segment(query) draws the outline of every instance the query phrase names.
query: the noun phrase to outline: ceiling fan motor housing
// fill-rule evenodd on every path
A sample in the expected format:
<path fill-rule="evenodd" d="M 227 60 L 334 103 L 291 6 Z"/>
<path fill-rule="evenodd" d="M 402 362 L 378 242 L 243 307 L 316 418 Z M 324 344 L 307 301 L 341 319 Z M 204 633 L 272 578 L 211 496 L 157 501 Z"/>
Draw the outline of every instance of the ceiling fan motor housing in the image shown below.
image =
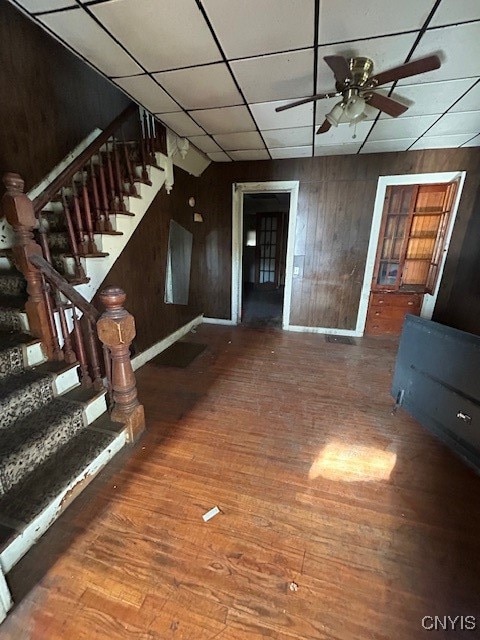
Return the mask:
<path fill-rule="evenodd" d="M 374 65 L 373 62 L 370 58 L 362 57 L 357 57 L 348 59 L 349 66 L 352 76 L 352 80 L 346 85 L 361 87 L 365 86 L 373 72 Z"/>

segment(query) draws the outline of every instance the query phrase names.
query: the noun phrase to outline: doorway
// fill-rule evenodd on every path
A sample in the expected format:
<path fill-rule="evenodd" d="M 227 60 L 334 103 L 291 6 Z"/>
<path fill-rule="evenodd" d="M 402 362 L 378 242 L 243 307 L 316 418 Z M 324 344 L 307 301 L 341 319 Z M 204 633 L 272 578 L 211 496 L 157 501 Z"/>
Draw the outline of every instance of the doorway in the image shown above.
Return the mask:
<path fill-rule="evenodd" d="M 299 186 L 299 181 L 270 181 L 264 182 L 234 183 L 232 191 L 232 272 L 231 323 L 238 324 L 244 321 L 249 322 L 250 314 L 256 313 L 260 324 L 275 326 L 280 326 L 287 331 L 290 327 L 290 315 L 297 207 Z M 249 285 L 251 306 L 245 315 L 243 308 L 245 302 L 244 289 L 244 282 Z M 255 222 L 248 213 L 251 201 L 255 202 L 254 208 Z M 280 225 L 282 237 L 280 244 L 278 234 L 280 228 L 272 229 L 275 225 Z M 247 216 L 244 215 L 244 200 L 247 201 Z M 246 223 L 249 227 L 250 235 L 243 229 Z M 249 199 L 249 196 L 259 194 L 260 198 Z M 244 261 L 244 254 L 250 252 L 249 256 Z M 260 299 L 259 304 L 255 304 L 255 297 Z M 257 212 L 265 215 L 256 217 Z"/>
<path fill-rule="evenodd" d="M 242 269 L 243 277 L 242 288 L 241 323 L 251 326 L 282 327 L 288 231 L 288 221 L 290 205 L 290 193 L 259 192 L 244 195 L 243 204 L 243 248 Z"/>

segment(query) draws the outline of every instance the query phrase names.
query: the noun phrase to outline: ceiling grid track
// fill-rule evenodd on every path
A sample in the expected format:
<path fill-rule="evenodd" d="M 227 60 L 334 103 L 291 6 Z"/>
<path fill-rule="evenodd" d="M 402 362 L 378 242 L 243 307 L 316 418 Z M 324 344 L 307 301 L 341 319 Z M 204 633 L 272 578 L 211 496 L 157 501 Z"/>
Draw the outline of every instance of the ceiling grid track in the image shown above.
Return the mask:
<path fill-rule="evenodd" d="M 320 0 L 315 0 L 314 15 L 314 22 L 315 26 L 314 37 L 314 53 L 313 76 L 313 94 L 316 94 L 318 90 L 317 86 L 318 84 L 318 55 L 319 33 L 320 9 Z M 314 101 L 313 106 L 313 120 L 312 143 L 312 158 L 315 154 L 316 124 L 317 106 L 317 101 Z"/>

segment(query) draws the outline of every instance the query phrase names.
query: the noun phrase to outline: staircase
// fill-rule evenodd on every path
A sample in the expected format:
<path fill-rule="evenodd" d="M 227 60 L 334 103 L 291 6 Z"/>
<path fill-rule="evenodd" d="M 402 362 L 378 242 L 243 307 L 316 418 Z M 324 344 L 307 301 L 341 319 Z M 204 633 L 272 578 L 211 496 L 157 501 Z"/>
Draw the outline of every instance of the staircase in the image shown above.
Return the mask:
<path fill-rule="evenodd" d="M 138 142 L 119 142 L 118 132 L 138 110 L 132 105 L 89 145 L 76 160 L 63 170 L 32 203 L 22 192 L 24 182 L 15 174 L 6 174 L 4 182 L 8 190 L 2 201 L 4 213 L 15 232 L 15 245 L 0 251 L 0 623 L 12 603 L 4 577 L 71 501 L 122 447 L 135 439 L 144 427 L 143 407 L 138 403 L 134 377 L 129 357 L 129 346 L 135 334 L 133 319 L 123 308 L 125 296 L 121 290 L 113 287 L 103 292 L 101 298 L 107 310 L 101 315 L 89 302 L 163 183 L 158 132 L 152 118 L 144 113 Z M 104 369 L 101 364 L 99 338 L 103 348 Z"/>

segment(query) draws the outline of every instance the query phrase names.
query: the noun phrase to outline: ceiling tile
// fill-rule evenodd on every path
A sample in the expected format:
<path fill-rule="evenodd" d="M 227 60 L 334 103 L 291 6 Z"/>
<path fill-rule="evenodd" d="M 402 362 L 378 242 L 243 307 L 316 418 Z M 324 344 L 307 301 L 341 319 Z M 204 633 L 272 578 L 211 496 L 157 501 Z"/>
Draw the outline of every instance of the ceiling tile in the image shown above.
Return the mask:
<path fill-rule="evenodd" d="M 188 0 L 162 0 L 160 8 L 158 0 L 144 0 L 137 2 L 130 0 L 118 0 L 91 6 L 91 10 L 114 36 L 123 43 L 137 60 L 146 67 L 148 71 L 158 71 L 213 62 L 221 60 L 221 55 L 206 22 L 195 2 Z M 134 28 L 133 25 L 141 25 L 141 28 Z"/>
<path fill-rule="evenodd" d="M 154 74 L 155 78 L 181 103 L 184 108 L 190 110 L 237 105 L 243 102 L 225 63 L 220 63 L 211 65 Z"/>
<path fill-rule="evenodd" d="M 442 0 L 433 17 L 429 27 L 434 27 L 449 24 L 453 24 L 470 20 L 480 20 L 480 3 L 476 0 Z"/>
<path fill-rule="evenodd" d="M 287 104 L 291 100 L 283 100 L 281 101 L 267 102 L 251 104 L 250 107 L 257 124 L 260 129 L 270 129 L 285 128 L 307 126 L 311 125 L 313 120 L 313 103 L 302 105 L 279 113 L 275 112 L 275 108 Z"/>
<path fill-rule="evenodd" d="M 455 148 L 466 142 L 471 138 L 471 134 L 458 134 L 456 135 L 432 136 L 425 136 L 416 141 L 412 146 L 411 150 L 441 148 Z"/>
<path fill-rule="evenodd" d="M 467 24 L 430 30 L 423 35 L 415 51 L 413 59 L 421 58 L 434 53 L 438 53 L 442 60 L 442 66 L 438 69 L 409 79 L 409 84 L 460 78 L 474 78 L 479 76 L 480 43 L 480 22 Z"/>
<path fill-rule="evenodd" d="M 312 71 L 313 67 L 313 49 L 247 59 L 232 62 L 231 66 L 244 94 L 249 102 L 257 102 L 301 98 L 311 95 L 313 91 Z"/>
<path fill-rule="evenodd" d="M 147 109 L 154 113 L 160 113 L 175 112 L 179 110 L 179 105 L 166 94 L 161 87 L 148 76 L 144 75 L 127 78 L 122 78 L 115 80 L 116 84 L 123 88 Z"/>
<path fill-rule="evenodd" d="M 168 127 L 174 131 L 177 135 L 182 136 L 201 135 L 203 131 L 185 112 L 177 112 L 175 113 L 157 114 L 160 120 Z"/>
<path fill-rule="evenodd" d="M 312 126 L 305 127 L 286 129 L 265 130 L 261 132 L 268 148 L 285 147 L 296 147 L 311 144 L 312 140 L 313 130 Z"/>
<path fill-rule="evenodd" d="M 236 3 L 234 13 L 226 8 L 225 0 L 203 0 L 203 4 L 227 58 L 237 58 L 277 52 L 292 49 L 312 46 L 314 42 L 314 0 L 244 0 Z"/>
<path fill-rule="evenodd" d="M 416 38 L 416 34 L 402 34 L 404 35 L 389 36 L 366 40 L 354 41 L 343 44 L 320 46 L 318 50 L 319 59 L 318 64 L 318 81 L 317 86 L 318 92 L 334 90 L 334 75 L 322 58 L 326 55 L 342 55 L 346 57 L 364 56 L 372 59 L 375 73 L 392 68 L 398 65 L 403 64 Z"/>
<path fill-rule="evenodd" d="M 432 7 L 432 0 L 404 0 L 400 2 L 390 2 L 374 0 L 363 0 L 359 2 L 352 2 L 352 0 L 334 0 L 320 3 L 319 29 L 319 44 L 345 41 L 413 30 L 420 30 Z"/>
<path fill-rule="evenodd" d="M 65 11 L 47 14 L 38 19 L 61 38 L 65 40 L 69 45 L 102 71 L 109 76 L 127 75 L 141 73 L 142 70 L 133 60 L 91 17 L 82 9 L 73 9 Z"/>
<path fill-rule="evenodd" d="M 16 2 L 28 11 L 37 13 L 45 11 L 56 10 L 67 7 L 72 7 L 77 6 L 74 0 L 16 0 Z"/>
<path fill-rule="evenodd" d="M 225 153 L 222 151 L 218 152 L 212 152 L 207 154 L 210 159 L 215 162 L 231 162 L 231 158 Z"/>
<path fill-rule="evenodd" d="M 251 132 L 235 133 L 215 135 L 214 137 L 217 143 L 225 150 L 240 150 L 263 149 L 266 147 L 257 131 Z"/>
<path fill-rule="evenodd" d="M 228 133 L 250 131 L 256 130 L 255 124 L 248 110 L 245 106 L 235 106 L 215 109 L 198 110 L 190 112 L 192 117 L 207 131 L 212 134 Z"/>
<path fill-rule="evenodd" d="M 467 142 L 463 143 L 462 147 L 476 147 L 480 146 L 480 134 L 470 139 Z"/>
<path fill-rule="evenodd" d="M 312 153 L 312 145 L 296 147 L 290 147 L 278 148 L 270 149 L 270 153 L 273 159 L 295 158 L 304 157 L 311 157 Z"/>
<path fill-rule="evenodd" d="M 401 116 L 398 118 L 391 118 L 377 121 L 369 137 L 369 141 L 409 138 L 418 137 L 424 133 L 435 121 L 438 116 L 434 115 L 428 115 L 424 116 L 412 117 Z"/>
<path fill-rule="evenodd" d="M 455 80 L 421 84 L 403 85 L 399 83 L 391 97 L 396 99 L 404 104 L 409 105 L 408 112 L 404 115 L 411 117 L 422 115 L 443 114 L 472 84 L 472 80 L 468 79 Z M 383 113 L 379 116 L 383 119 L 391 117 Z"/>
<path fill-rule="evenodd" d="M 315 145 L 327 145 L 350 144 L 355 144 L 363 142 L 363 141 L 370 130 L 372 126 L 372 122 L 368 121 L 362 121 L 355 127 L 345 124 L 341 124 L 337 127 L 332 127 L 325 133 L 315 135 Z M 356 138 L 352 138 L 355 134 Z"/>
<path fill-rule="evenodd" d="M 451 107 L 449 111 L 452 112 L 463 111 L 461 112 L 470 111 L 474 111 L 479 109 L 480 103 L 480 83 L 478 80 L 476 85 L 474 85 L 463 98 L 460 99 L 458 103 Z"/>
<path fill-rule="evenodd" d="M 258 160 L 269 160 L 270 158 L 267 149 L 258 149 L 254 150 L 241 150 L 233 151 L 229 152 L 232 159 L 237 161 Z"/>
<path fill-rule="evenodd" d="M 454 134 L 474 134 L 480 132 L 480 111 L 471 111 L 469 112 L 447 113 L 438 120 L 428 132 L 427 136 L 436 136 Z"/>
<path fill-rule="evenodd" d="M 206 135 L 202 135 L 200 136 L 189 136 L 189 141 L 201 150 L 206 153 L 216 152 L 217 151 L 221 151 L 221 149 L 211 137 Z"/>
<path fill-rule="evenodd" d="M 333 145 L 325 145 L 319 144 L 315 146 L 314 155 L 316 156 L 345 155 L 356 154 L 360 148 L 361 144 L 360 142 L 356 143 L 352 143 Z"/>
<path fill-rule="evenodd" d="M 408 139 L 391 140 L 367 141 L 362 148 L 361 153 L 376 153 L 391 152 L 406 151 L 411 144 L 415 142 L 416 138 L 406 138 Z"/>

